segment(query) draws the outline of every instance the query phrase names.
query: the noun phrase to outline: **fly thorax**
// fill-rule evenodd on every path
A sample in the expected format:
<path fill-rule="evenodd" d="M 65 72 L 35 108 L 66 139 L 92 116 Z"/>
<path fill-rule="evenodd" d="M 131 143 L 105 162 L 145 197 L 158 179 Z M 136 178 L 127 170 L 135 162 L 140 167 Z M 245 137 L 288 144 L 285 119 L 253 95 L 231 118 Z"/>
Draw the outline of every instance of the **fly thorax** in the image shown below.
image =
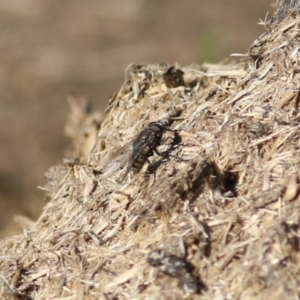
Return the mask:
<path fill-rule="evenodd" d="M 151 122 L 149 126 L 155 135 L 156 142 L 158 142 L 159 143 L 162 137 L 162 134 L 164 130 L 164 128 L 161 123 L 157 122 L 153 122 L 152 124 Z"/>

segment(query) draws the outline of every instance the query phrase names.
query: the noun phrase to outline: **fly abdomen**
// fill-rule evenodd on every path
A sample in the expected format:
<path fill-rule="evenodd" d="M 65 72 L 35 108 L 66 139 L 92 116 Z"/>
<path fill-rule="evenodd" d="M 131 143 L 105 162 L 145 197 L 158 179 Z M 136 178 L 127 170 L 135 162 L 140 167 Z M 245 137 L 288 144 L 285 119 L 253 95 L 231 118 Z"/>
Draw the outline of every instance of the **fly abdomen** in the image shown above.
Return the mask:
<path fill-rule="evenodd" d="M 149 145 L 147 145 L 143 147 L 145 148 L 139 149 L 142 151 L 136 157 L 133 162 L 133 169 L 137 172 L 139 172 L 140 171 L 147 160 L 148 158 L 149 157 L 153 155 L 153 151 Z"/>

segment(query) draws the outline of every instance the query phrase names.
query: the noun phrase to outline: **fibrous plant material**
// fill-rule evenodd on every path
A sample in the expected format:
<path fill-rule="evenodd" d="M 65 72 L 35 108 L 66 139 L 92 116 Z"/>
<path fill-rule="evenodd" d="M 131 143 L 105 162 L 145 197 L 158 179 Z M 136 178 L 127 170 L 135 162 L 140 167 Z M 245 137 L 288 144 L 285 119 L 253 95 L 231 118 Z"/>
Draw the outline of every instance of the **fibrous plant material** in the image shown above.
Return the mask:
<path fill-rule="evenodd" d="M 294 13 L 299 14 L 300 8 L 300 4 L 299 0 L 279 0 L 281 1 L 276 1 L 280 3 L 279 4 L 271 20 L 271 23 L 278 23 L 282 21 L 288 14 Z"/>
<path fill-rule="evenodd" d="M 244 61 L 239 64 L 179 68 L 163 64 L 132 66 L 127 69 L 125 81 L 118 93 L 111 99 L 104 118 L 80 114 L 82 127 L 90 126 L 98 131 L 91 148 L 91 136 L 86 136 L 84 128 L 76 130 L 78 137 L 69 125 L 68 131 L 85 146 L 85 137 L 90 139 L 83 152 L 76 140 L 70 152 L 74 158 L 51 168 L 46 174 L 47 183 L 45 187 L 49 200 L 42 215 L 33 227 L 24 231 L 23 235 L 1 241 L 0 274 L 0 291 L 3 299 L 125 299 L 264 299 L 298 299 L 300 267 L 300 202 L 299 187 L 300 165 L 300 119 L 298 90 L 300 85 L 299 45 L 300 41 L 300 16 L 289 15 L 262 39 L 255 41 Z M 152 122 L 158 122 L 171 115 L 171 131 L 166 130 L 154 148 L 164 156 L 151 153 L 139 172 L 130 172 L 120 185 L 117 180 L 124 171 L 120 165 L 107 175 L 104 167 L 111 154 L 132 141 Z M 174 70 L 180 70 L 173 80 L 166 81 L 166 75 L 174 76 Z M 172 114 L 179 109 L 181 114 Z"/>

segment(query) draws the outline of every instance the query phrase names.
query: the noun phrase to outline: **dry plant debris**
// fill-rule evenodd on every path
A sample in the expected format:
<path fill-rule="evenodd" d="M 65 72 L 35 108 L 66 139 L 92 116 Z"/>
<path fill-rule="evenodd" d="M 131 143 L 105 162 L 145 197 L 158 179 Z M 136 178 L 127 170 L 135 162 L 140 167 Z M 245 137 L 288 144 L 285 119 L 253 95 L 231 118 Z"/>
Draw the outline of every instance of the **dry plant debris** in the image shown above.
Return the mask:
<path fill-rule="evenodd" d="M 24 235 L 1 240 L 0 283 L 2 299 L 252 299 L 299 299 L 300 257 L 300 204 L 299 185 L 300 163 L 300 119 L 299 106 L 300 66 L 299 62 L 300 36 L 300 16 L 288 16 L 284 21 L 255 42 L 242 63 L 225 65 L 207 65 L 182 68 L 161 64 L 130 66 L 126 72 L 125 83 L 110 101 L 105 117 L 85 113 L 85 105 L 73 99 L 73 111 L 81 120 L 70 119 L 67 131 L 74 139 L 73 158 L 53 167 L 46 173 L 47 183 L 45 187 L 49 200 L 42 215 L 32 228 L 24 230 Z M 139 172 L 130 173 L 120 185 L 117 180 L 124 170 L 121 165 L 111 175 L 102 171 L 105 163 L 115 151 L 132 140 L 151 122 L 162 120 L 167 117 L 173 118 L 169 128 L 176 132 L 165 131 L 157 151 L 167 153 L 164 157 L 152 154 Z"/>

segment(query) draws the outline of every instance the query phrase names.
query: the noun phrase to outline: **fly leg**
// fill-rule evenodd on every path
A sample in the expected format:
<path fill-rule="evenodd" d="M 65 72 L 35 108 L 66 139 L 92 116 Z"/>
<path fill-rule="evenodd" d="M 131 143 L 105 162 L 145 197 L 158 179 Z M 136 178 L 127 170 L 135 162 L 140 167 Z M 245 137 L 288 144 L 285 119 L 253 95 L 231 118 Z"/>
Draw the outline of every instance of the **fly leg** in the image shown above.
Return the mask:
<path fill-rule="evenodd" d="M 181 137 L 179 133 L 182 130 L 177 130 L 167 129 L 168 131 L 172 131 L 174 134 L 174 138 L 173 136 L 172 140 L 170 144 L 168 144 L 168 148 L 164 151 L 160 153 L 156 148 L 152 150 L 156 153 L 156 154 L 162 157 L 168 158 L 169 157 L 179 158 L 177 156 L 170 154 L 172 151 L 176 149 L 179 144 L 180 146 L 181 141 L 182 141 Z"/>

